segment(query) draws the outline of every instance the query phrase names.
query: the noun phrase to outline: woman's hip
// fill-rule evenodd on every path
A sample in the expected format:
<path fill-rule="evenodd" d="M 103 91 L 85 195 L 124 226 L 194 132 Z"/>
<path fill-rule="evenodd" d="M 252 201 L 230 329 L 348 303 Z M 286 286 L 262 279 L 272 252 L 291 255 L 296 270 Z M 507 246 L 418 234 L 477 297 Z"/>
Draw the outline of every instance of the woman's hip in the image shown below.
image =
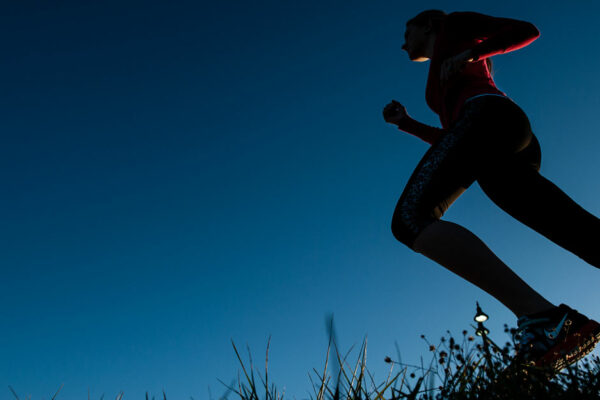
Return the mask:
<path fill-rule="evenodd" d="M 462 138 L 472 143 L 475 149 L 504 154 L 514 154 L 524 149 L 530 142 L 533 134 L 529 119 L 521 107 L 508 97 L 490 94 L 473 96 L 467 100 L 462 108 L 460 116 L 455 124 L 448 130 L 447 134 Z"/>

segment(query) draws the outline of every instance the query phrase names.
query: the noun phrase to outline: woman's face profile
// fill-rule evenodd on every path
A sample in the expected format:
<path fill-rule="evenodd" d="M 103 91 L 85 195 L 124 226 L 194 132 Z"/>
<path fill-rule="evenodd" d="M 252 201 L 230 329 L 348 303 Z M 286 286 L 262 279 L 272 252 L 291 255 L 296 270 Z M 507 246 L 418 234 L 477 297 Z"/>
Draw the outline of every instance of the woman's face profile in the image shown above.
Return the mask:
<path fill-rule="evenodd" d="M 407 52 L 411 61 L 425 61 L 430 59 L 425 56 L 425 51 L 431 30 L 428 26 L 418 26 L 414 24 L 407 24 L 404 36 L 405 42 L 401 48 Z"/>

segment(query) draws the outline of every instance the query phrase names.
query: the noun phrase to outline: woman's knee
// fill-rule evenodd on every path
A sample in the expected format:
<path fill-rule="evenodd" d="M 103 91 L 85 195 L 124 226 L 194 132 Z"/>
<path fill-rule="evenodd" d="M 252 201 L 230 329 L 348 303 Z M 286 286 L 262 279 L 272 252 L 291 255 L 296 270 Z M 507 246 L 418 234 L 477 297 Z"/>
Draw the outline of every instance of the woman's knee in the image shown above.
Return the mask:
<path fill-rule="evenodd" d="M 393 234 L 396 239 L 414 251 L 416 251 L 414 247 L 417 238 L 425 226 L 438 219 L 432 216 L 425 218 L 426 217 L 421 218 L 401 208 L 395 212 L 391 222 L 391 229 Z"/>
<path fill-rule="evenodd" d="M 452 202 L 456 200 L 465 190 L 461 186 L 458 190 L 450 191 L 448 195 L 444 196 L 438 196 L 441 200 L 434 202 L 428 201 L 421 197 L 418 201 L 407 196 L 405 192 L 397 204 L 391 222 L 391 229 L 393 234 L 396 239 L 407 246 L 411 249 L 416 251 L 414 246 L 416 239 L 425 227 L 436 221 L 440 220 Z"/>

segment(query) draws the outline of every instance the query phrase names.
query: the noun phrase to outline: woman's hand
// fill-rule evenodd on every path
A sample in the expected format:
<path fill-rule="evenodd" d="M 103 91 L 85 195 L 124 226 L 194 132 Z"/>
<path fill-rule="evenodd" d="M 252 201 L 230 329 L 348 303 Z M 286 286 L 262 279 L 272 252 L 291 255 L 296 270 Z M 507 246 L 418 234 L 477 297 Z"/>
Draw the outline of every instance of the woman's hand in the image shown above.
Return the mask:
<path fill-rule="evenodd" d="M 385 106 L 383 112 L 383 116 L 385 121 L 389 123 L 394 124 L 399 126 L 403 121 L 409 118 L 409 117 L 404 106 L 398 102 L 393 100 Z"/>
<path fill-rule="evenodd" d="M 474 57 L 470 49 L 467 50 L 443 61 L 441 68 L 441 74 L 440 78 L 441 82 L 445 82 L 451 77 L 464 69 L 467 63 L 474 61 Z"/>

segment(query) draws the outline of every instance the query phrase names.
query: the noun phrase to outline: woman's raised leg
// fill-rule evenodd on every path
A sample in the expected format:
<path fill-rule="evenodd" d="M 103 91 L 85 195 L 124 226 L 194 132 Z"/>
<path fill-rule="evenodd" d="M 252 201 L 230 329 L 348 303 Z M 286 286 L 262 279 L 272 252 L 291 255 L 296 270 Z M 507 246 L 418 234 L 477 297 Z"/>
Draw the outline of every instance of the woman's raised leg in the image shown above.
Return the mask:
<path fill-rule="evenodd" d="M 515 313 L 517 317 L 548 309 L 554 306 L 520 278 L 505 264 L 478 238 L 471 232 L 457 224 L 440 220 L 447 209 L 466 189 L 475 179 L 482 167 L 481 163 L 489 159 L 489 154 L 485 154 L 486 148 L 492 149 L 494 143 L 484 143 L 481 139 L 481 122 L 489 123 L 484 111 L 489 109 L 490 103 L 483 99 L 465 109 L 465 114 L 456 126 L 429 149 L 411 176 L 397 204 L 392 221 L 392 231 L 397 239 L 415 251 L 419 252 L 482 289 L 497 299 Z M 489 101 L 501 105 L 495 99 Z"/>

